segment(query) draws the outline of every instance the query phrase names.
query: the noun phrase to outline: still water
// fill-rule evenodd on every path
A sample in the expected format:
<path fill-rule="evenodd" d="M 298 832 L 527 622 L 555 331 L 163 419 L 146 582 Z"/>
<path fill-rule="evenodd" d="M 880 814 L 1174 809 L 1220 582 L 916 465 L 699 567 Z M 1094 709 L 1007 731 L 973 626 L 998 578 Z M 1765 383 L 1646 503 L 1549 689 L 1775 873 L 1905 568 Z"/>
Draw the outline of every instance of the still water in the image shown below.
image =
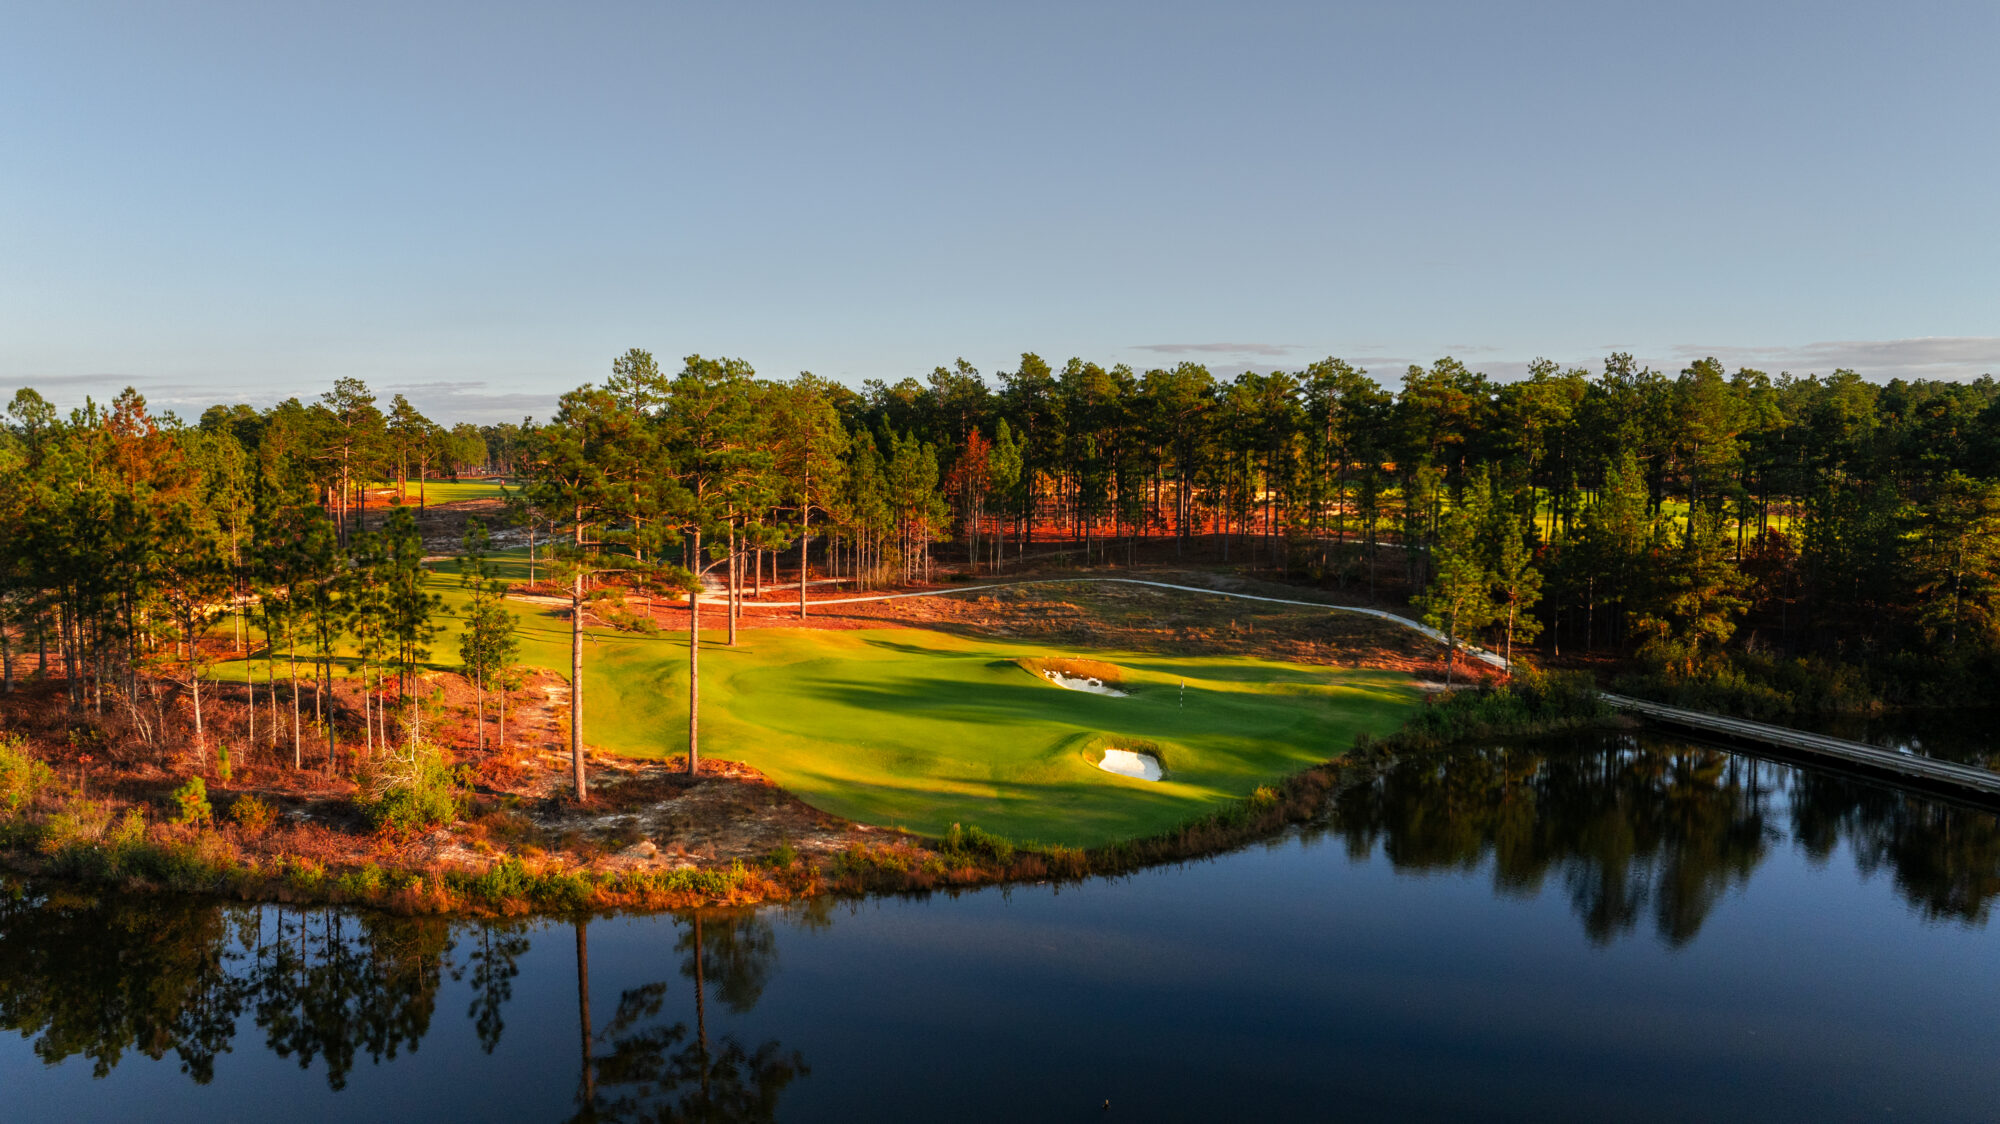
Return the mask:
<path fill-rule="evenodd" d="M 2000 827 L 1993 815 L 1651 735 L 1598 735 L 1470 750 L 1408 764 L 1339 798 L 1326 824 L 1216 859 L 1112 880 L 732 912 L 485 924 L 17 890 L 0 912 L 0 1117 L 10 1120 L 1114 1119 L 1354 1118 L 1990 1120 L 2000 1115 L 2000 944 L 1988 922 L 2000 881 Z"/>

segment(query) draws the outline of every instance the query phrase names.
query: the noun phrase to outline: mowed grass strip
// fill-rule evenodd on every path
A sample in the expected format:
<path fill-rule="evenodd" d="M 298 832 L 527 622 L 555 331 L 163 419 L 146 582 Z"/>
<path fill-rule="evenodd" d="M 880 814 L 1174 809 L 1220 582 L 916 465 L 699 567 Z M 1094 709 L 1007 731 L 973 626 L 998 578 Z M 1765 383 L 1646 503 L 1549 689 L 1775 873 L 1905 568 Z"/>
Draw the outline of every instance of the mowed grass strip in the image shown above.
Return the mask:
<path fill-rule="evenodd" d="M 413 479 L 406 483 L 405 502 L 413 506 L 422 498 L 430 507 L 471 500 L 502 499 L 508 494 L 507 489 L 497 480 L 470 479 L 457 481 L 433 479 L 421 485 Z M 370 485 L 370 526 L 378 526 L 383 498 L 381 493 L 386 492 L 393 496 L 396 484 L 394 480 Z"/>
<path fill-rule="evenodd" d="M 1400 672 L 1330 668 L 1243 657 L 1170 657 L 903 629 L 845 630 L 743 629 L 739 647 L 727 648 L 722 631 L 702 633 L 703 752 L 749 763 L 813 806 L 853 820 L 940 836 L 956 822 L 1031 843 L 1092 846 L 1155 834 L 1244 798 L 1257 787 L 1344 752 L 1361 731 L 1380 737 L 1400 726 L 1420 697 L 1410 677 Z M 635 757 L 667 757 L 685 751 L 688 652 L 685 632 L 648 637 L 591 630 L 584 686 L 586 739 L 597 748 Z M 1044 680 L 1017 662 L 1070 657 L 1110 662 L 1120 668 L 1123 699 L 1064 689 Z M 521 613 L 525 661 L 566 674 L 568 626 L 556 612 L 510 602 Z M 1159 783 L 1121 777 L 1095 767 L 1103 748 L 1157 746 L 1168 771 Z M 447 619 L 433 648 L 435 665 L 450 667 L 457 620 Z M 439 574 L 433 582 L 455 619 L 463 600 L 454 574 Z"/>

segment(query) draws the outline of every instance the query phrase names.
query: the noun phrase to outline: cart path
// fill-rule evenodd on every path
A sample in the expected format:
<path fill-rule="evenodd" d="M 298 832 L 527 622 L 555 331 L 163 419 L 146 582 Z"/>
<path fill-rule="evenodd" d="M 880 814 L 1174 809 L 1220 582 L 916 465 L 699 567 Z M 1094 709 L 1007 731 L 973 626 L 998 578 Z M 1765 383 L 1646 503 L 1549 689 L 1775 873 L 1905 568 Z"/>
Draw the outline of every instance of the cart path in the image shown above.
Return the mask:
<path fill-rule="evenodd" d="M 1111 583 L 1141 586 L 1255 602 L 1312 608 L 1330 612 L 1361 615 L 1383 620 L 1419 633 L 1441 644 L 1447 640 L 1442 632 L 1420 622 L 1383 610 L 1242 593 L 1141 579 L 1098 577 L 1072 577 L 1039 579 L 957 586 L 953 588 L 806 600 L 804 604 L 808 608 L 925 597 L 949 596 L 992 590 L 1044 584 Z M 800 606 L 797 600 L 782 602 L 745 600 L 740 606 L 745 610 L 795 611 Z M 1468 645 L 1462 645 L 1461 650 L 1491 666 L 1504 669 L 1507 662 L 1499 655 Z M 566 605 L 567 601 L 560 598 L 518 597 L 519 600 Z"/>

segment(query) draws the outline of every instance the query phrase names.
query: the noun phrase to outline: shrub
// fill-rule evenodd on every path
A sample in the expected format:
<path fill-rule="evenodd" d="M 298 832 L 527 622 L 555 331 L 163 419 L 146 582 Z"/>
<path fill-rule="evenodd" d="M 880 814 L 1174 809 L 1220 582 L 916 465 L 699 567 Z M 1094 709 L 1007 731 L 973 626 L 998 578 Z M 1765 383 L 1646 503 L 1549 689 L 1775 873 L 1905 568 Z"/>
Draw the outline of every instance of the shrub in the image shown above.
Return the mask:
<path fill-rule="evenodd" d="M 781 842 L 767 854 L 765 859 L 766 865 L 778 869 L 789 869 L 798 860 L 798 851 L 791 841 L 786 840 Z"/>
<path fill-rule="evenodd" d="M 301 894 L 308 897 L 317 895 L 326 880 L 326 871 L 324 865 L 312 859 L 303 857 L 290 858 L 285 874 L 286 881 Z"/>
<path fill-rule="evenodd" d="M 1464 690 L 1430 699 L 1390 741 L 1394 745 L 1412 748 L 1434 747 L 1465 739 L 1514 734 L 1544 733 L 1579 727 L 1600 719 L 1606 712 L 1592 679 L 1585 673 L 1542 673 L 1523 668 L 1511 683 L 1488 689 Z"/>
<path fill-rule="evenodd" d="M 380 895 L 384 886 L 384 871 L 377 865 L 371 862 L 356 870 L 350 871 L 340 876 L 335 883 L 335 891 L 348 899 L 359 902 L 370 902 Z"/>
<path fill-rule="evenodd" d="M 115 827 L 110 829 L 105 840 L 114 848 L 123 851 L 137 847 L 145 842 L 146 831 L 143 811 L 136 808 L 130 808 Z"/>
<path fill-rule="evenodd" d="M 53 775 L 49 767 L 28 753 L 24 739 L 17 735 L 0 735 L 0 803 L 11 816 L 33 801 L 36 795 L 52 781 Z"/>
<path fill-rule="evenodd" d="M 460 771 L 446 763 L 441 748 L 426 739 L 380 760 L 362 779 L 361 810 L 375 827 L 404 835 L 457 820 L 466 802 L 465 786 Z"/>
<path fill-rule="evenodd" d="M 1015 844 L 1004 837 L 987 832 L 975 826 L 965 827 L 954 823 L 941 841 L 940 849 L 949 854 L 969 857 L 984 856 L 1004 866 L 1012 860 L 1016 849 Z"/>
<path fill-rule="evenodd" d="M 1085 852 L 1080 848 L 1052 845 L 1045 850 L 1044 859 L 1049 873 L 1055 877 L 1080 878 L 1089 873 L 1089 861 Z"/>
<path fill-rule="evenodd" d="M 207 797 L 206 784 L 200 776 L 193 776 L 172 792 L 169 796 L 175 808 L 172 822 L 182 825 L 212 823 L 213 809 Z"/>
<path fill-rule="evenodd" d="M 505 859 L 479 874 L 461 877 L 461 883 L 466 892 L 493 902 L 505 902 L 525 897 L 530 877 L 523 864 L 514 859 Z"/>
<path fill-rule="evenodd" d="M 1623 676 L 1613 684 L 1617 691 L 1679 706 L 1765 720 L 1781 720 L 1801 715 L 1868 712 L 1880 702 L 1861 668 L 1813 657 L 1782 658 L 1744 651 L 1714 662 L 1689 675 L 1656 668 L 1644 673 Z"/>
<path fill-rule="evenodd" d="M 232 767 L 229 750 L 227 743 L 219 743 L 217 749 L 217 761 L 216 774 L 220 782 L 226 786 L 231 783 Z"/>
<path fill-rule="evenodd" d="M 68 804 L 50 817 L 43 826 L 41 848 L 45 853 L 55 854 L 74 845 L 93 843 L 102 840 L 111 822 L 111 810 L 105 805 L 97 801 L 78 800 Z"/>
<path fill-rule="evenodd" d="M 244 833 L 253 837 L 261 835 L 275 823 L 276 811 L 274 807 L 255 797 L 246 795 L 235 800 L 229 811 L 230 817 Z"/>

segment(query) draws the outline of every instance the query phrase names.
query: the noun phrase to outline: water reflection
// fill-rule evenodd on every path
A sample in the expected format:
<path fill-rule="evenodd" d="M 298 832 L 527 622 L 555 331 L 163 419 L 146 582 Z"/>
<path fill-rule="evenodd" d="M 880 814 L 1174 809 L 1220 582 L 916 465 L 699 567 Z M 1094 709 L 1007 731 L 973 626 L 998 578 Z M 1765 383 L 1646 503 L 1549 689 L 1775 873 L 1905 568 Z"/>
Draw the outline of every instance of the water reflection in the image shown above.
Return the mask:
<path fill-rule="evenodd" d="M 254 998 L 255 1024 L 264 1031 L 267 1047 L 279 1057 L 295 1059 L 302 1070 L 322 1062 L 329 1088 L 342 1089 L 359 1055 L 375 1063 L 396 1058 L 401 1050 L 415 1050 L 430 1028 L 440 983 L 455 945 L 450 924 L 438 919 L 405 919 L 322 910 L 307 912 L 271 911 L 274 924 L 262 924 L 264 912 L 251 911 L 258 922 L 254 958 L 240 981 L 245 995 Z"/>
<path fill-rule="evenodd" d="M 0 896 L 0 1025 L 32 1038 L 35 1055 L 49 1065 L 79 1056 L 91 1060 L 95 1076 L 105 1076 L 132 1050 L 156 1061 L 174 1054 L 183 1072 L 202 1085 L 213 1079 L 216 1056 L 225 1051 L 252 993 L 248 981 L 237 967 L 236 933 L 252 921 L 252 912 L 143 900 L 108 909 L 88 899 Z"/>
<path fill-rule="evenodd" d="M 1798 720 L 1799 725 L 1835 736 L 1873 744 L 1904 753 L 1921 755 L 1991 769 L 2000 769 L 2000 753 L 1995 750 L 1992 715 L 1984 709 L 1957 710 L 1897 711 L 1876 715 L 1840 715 Z"/>
<path fill-rule="evenodd" d="M 1857 867 L 1867 875 L 1888 871 L 1899 894 L 1928 920 L 1949 920 L 1984 926 L 2000 885 L 2000 817 L 1831 776 L 1802 772 L 1794 775 L 1790 793 L 1792 835 L 1807 854 L 1824 861 L 1845 841 L 1852 851 Z"/>
<path fill-rule="evenodd" d="M 1759 761 L 1716 749 L 1641 734 L 1468 750 L 1408 762 L 1338 796 L 1328 826 L 1358 860 L 1378 848 L 1398 871 L 1475 870 L 1488 865 L 1497 895 L 1538 896 L 1552 879 L 1561 886 L 1589 938 L 1601 944 L 1634 931 L 1645 918 L 1670 947 L 1691 942 L 1722 897 L 1747 885 L 1756 868 L 1789 833 L 1807 853 L 1825 862 L 1844 842 L 1864 876 L 1888 870 L 1900 895 L 1927 917 L 1984 925 L 2000 882 L 2000 820 L 1990 814 L 1848 779 Z"/>
<path fill-rule="evenodd" d="M 271 1055 L 322 1069 L 329 1090 L 342 1090 L 359 1060 L 379 1064 L 416 1050 L 431 1029 L 443 980 L 465 981 L 473 997 L 465 1013 L 485 1054 L 501 1042 L 520 959 L 531 948 L 530 927 L 522 922 L 472 924 L 321 909 L 222 906 L 164 898 L 87 896 L 60 890 L 43 895 L 16 885 L 0 898 L 0 1026 L 31 1040 L 36 1057 L 50 1065 L 78 1056 L 92 1060 L 94 1076 L 105 1077 L 132 1051 L 158 1061 L 172 1054 L 195 1084 L 208 1084 L 248 1020 Z M 809 1071 L 802 1057 L 771 1040 L 754 1046 L 709 1030 L 707 1008 L 711 999 L 736 1014 L 753 1009 L 775 969 L 776 939 L 768 921 L 747 910 L 674 919 L 682 932 L 674 950 L 688 987 L 662 979 L 624 990 L 608 1022 L 593 1025 L 589 1000 L 587 920 L 574 921 L 582 1053 L 577 1120 L 771 1120 L 784 1087 Z M 674 1019 L 665 1014 L 676 1000 L 685 1006 Z"/>
<path fill-rule="evenodd" d="M 1227 896 L 1257 882 L 1232 878 L 1278 852 L 1302 880 L 1385 861 L 1397 873 L 1447 872 L 1483 880 L 1504 900 L 1551 899 L 1554 925 L 1577 924 L 1599 946 L 1649 932 L 1674 949 L 1696 943 L 1719 906 L 1782 855 L 1885 880 L 1919 918 L 1970 929 L 1985 925 L 2000 885 L 2000 819 L 1939 801 L 1645 734 L 1489 747 L 1410 761 L 1338 796 L 1317 835 L 1342 843 L 1350 858 L 1285 844 L 1217 859 L 1212 882 L 1166 871 L 1136 876 L 1163 905 L 1156 914 L 1092 914 L 1131 887 L 1099 883 L 1090 907 L 1066 894 L 1014 943 L 977 952 L 978 931 L 953 918 L 1007 918 L 991 907 L 868 923 L 867 953 L 830 972 L 807 951 L 785 978 L 778 951 L 838 944 L 826 931 L 842 908 L 823 900 L 781 912 L 741 910 L 645 919 L 467 923 L 280 906 L 254 907 L 61 891 L 0 893 L 0 1026 L 26 1039 L 42 1067 L 82 1058 L 99 1078 L 138 1058 L 174 1066 L 197 1086 L 212 1083 L 225 1053 L 240 1067 L 303 1071 L 351 1105 L 372 1066 L 423 1074 L 408 1058 L 431 1037 L 500 1068 L 537 1058 L 538 1114 L 581 1121 L 770 1120 L 813 1073 L 802 1053 L 759 1029 L 763 1019 L 825 1059 L 834 1051 L 825 1015 L 799 1012 L 846 1010 L 861 970 L 875 990 L 904 979 L 905 958 L 966 950 L 949 974 L 932 977 L 924 999 L 995 963 L 995 979 L 955 997 L 960 1009 L 1019 1009 L 1027 1022 L 1068 1018 L 1077 977 L 1060 975 L 1088 945 L 1071 938 L 1036 944 L 1064 924 L 1099 925 L 1140 947 L 1231 911 Z M 1258 916 L 1316 916 L 1302 883 L 1268 885 Z M 810 1085 L 851 1089 L 868 1062 L 849 1057 Z M 1005 974 L 1012 955 L 1052 980 L 1049 995 Z M 1284 973 L 1284 965 L 1246 963 L 1244 987 Z M 903 1041 L 907 1048 L 978 1056 L 980 1047 Z M 592 1006 L 592 941 L 603 960 Z"/>
<path fill-rule="evenodd" d="M 776 937 L 768 921 L 748 910 L 694 915 L 676 945 L 681 975 L 692 982 L 693 1024 L 664 1016 L 670 987 L 663 980 L 624 990 L 612 1019 L 601 1030 L 593 1025 L 589 1007 L 587 926 L 576 924 L 579 1001 L 584 1050 L 578 1121 L 745 1121 L 774 1119 L 780 1094 L 794 1079 L 810 1072 L 801 1056 L 769 1040 L 753 1048 L 726 1034 L 710 1041 L 706 1005 L 709 992 L 734 1013 L 747 1013 L 761 996 L 775 965 Z"/>

